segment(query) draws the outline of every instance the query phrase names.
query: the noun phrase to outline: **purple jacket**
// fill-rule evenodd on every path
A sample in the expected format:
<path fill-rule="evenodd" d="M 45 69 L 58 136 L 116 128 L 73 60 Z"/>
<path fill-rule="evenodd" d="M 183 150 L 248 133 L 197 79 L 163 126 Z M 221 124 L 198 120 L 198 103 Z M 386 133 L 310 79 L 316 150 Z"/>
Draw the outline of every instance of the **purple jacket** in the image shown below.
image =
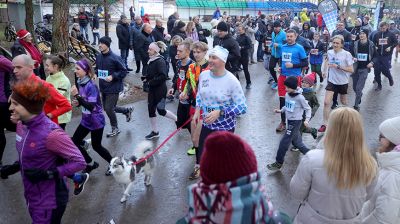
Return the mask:
<path fill-rule="evenodd" d="M 9 83 L 13 68 L 11 61 L 4 57 L 5 56 L 0 55 L 0 103 L 7 103 L 9 97 L 11 92 L 10 84 Z"/>
<path fill-rule="evenodd" d="M 26 123 L 19 122 L 17 125 L 16 138 L 16 147 L 18 152 L 22 178 L 25 190 L 24 194 L 29 208 L 53 209 L 60 205 L 65 205 L 68 201 L 68 192 L 67 185 L 64 178 L 86 168 L 86 164 L 82 155 L 70 138 L 58 125 L 51 121 L 48 117 L 42 113 Z M 52 170 L 57 169 L 59 173 L 60 178 L 44 181 L 34 184 L 27 179 L 24 174 L 24 170 L 34 168 L 48 170 Z"/>

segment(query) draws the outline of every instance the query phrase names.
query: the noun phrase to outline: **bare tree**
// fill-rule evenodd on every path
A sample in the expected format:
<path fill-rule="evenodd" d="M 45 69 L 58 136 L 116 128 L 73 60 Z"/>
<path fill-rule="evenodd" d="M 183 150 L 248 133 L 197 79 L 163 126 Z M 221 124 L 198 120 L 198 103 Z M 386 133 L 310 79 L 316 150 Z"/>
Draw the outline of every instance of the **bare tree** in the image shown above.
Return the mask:
<path fill-rule="evenodd" d="M 69 36 L 68 33 L 68 28 L 69 0 L 53 0 L 53 12 L 54 18 L 53 22 L 52 43 L 52 50 L 51 48 L 52 53 L 67 52 Z"/>
<path fill-rule="evenodd" d="M 110 17 L 109 12 L 109 6 L 107 0 L 104 0 L 103 5 L 104 3 L 104 10 L 105 26 L 105 36 L 109 37 L 109 21 Z"/>
<path fill-rule="evenodd" d="M 34 14 L 33 9 L 33 1 L 31 0 L 25 0 L 25 14 L 26 12 L 25 25 L 26 29 L 32 34 L 34 40 L 36 41 L 34 30 L 34 26 L 33 17 Z"/>

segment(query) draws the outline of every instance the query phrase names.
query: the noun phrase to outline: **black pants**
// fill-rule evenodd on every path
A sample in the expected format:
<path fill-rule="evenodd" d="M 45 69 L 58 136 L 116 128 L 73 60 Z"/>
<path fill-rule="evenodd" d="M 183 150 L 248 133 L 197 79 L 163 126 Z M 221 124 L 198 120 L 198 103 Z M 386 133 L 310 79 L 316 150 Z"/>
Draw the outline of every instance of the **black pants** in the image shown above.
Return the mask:
<path fill-rule="evenodd" d="M 117 104 L 119 98 L 119 94 L 117 93 L 110 94 L 108 93 L 102 93 L 102 100 L 104 109 L 110 121 L 110 123 L 113 128 L 117 128 L 118 126 L 118 121 L 116 115 L 116 113 L 121 113 L 125 114 L 129 112 L 127 108 L 122 107 L 118 107 Z"/>
<path fill-rule="evenodd" d="M 66 129 L 66 125 L 68 124 L 64 123 L 58 125 L 64 130 Z"/>
<path fill-rule="evenodd" d="M 9 103 L 0 103 L 0 118 L 1 116 L 0 125 L 0 162 L 1 162 L 5 148 L 6 144 L 6 139 L 4 129 L 14 132 L 16 131 L 16 124 L 12 123 L 10 119 Z"/>
<path fill-rule="evenodd" d="M 109 163 L 111 161 L 112 157 L 108 150 L 102 146 L 101 141 L 102 143 L 102 139 L 103 133 L 104 128 L 102 128 L 94 130 L 90 130 L 80 124 L 73 135 L 72 139 L 75 145 L 78 147 L 85 159 L 86 163 L 91 163 L 92 159 L 89 155 L 87 151 L 82 148 L 82 142 L 86 136 L 90 133 L 91 133 L 91 143 L 94 150 L 95 151 L 105 160 Z"/>
<path fill-rule="evenodd" d="M 280 105 L 279 109 L 280 108 L 281 109 L 284 105 L 285 107 L 285 97 L 279 97 Z M 285 113 L 281 113 L 281 123 L 286 123 L 286 115 Z"/>
<path fill-rule="evenodd" d="M 212 133 L 217 131 L 218 130 L 214 130 L 204 127 L 206 126 L 202 126 L 202 127 L 199 139 L 199 146 L 197 151 L 196 149 L 196 164 L 200 164 L 201 157 L 204 146 L 205 141 L 208 136 Z M 234 133 L 235 129 L 235 128 L 232 129 L 228 131 Z"/>
<path fill-rule="evenodd" d="M 248 55 L 242 55 L 240 59 L 240 61 L 239 61 L 243 68 L 243 71 L 245 75 L 247 85 L 251 83 L 250 74 L 248 69 L 249 57 Z"/>
<path fill-rule="evenodd" d="M 184 124 L 190 117 L 190 111 L 191 105 L 189 104 L 183 104 L 180 102 L 179 101 L 177 112 L 177 119 L 176 124 L 177 128 L 178 128 Z M 191 131 L 190 123 L 189 123 L 182 128 L 187 129 L 188 129 L 190 133 Z"/>
<path fill-rule="evenodd" d="M 275 69 L 276 65 L 280 63 L 279 62 L 280 58 L 276 58 L 273 56 L 271 56 L 269 64 L 269 70 L 271 75 L 276 83 L 278 82 L 277 79 L 277 75 Z"/>
<path fill-rule="evenodd" d="M 148 94 L 148 109 L 149 117 L 156 117 L 156 110 L 161 116 L 165 116 L 167 112 L 165 109 L 165 104 L 166 98 L 167 88 L 166 84 L 162 84 L 161 86 L 155 88 L 150 86 L 150 90 Z"/>

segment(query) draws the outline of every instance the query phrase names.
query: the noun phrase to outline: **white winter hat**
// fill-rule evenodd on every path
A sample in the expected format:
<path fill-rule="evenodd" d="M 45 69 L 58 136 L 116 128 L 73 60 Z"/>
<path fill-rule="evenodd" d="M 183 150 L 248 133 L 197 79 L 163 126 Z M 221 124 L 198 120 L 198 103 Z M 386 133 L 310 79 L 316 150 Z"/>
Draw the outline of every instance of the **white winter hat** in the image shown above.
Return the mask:
<path fill-rule="evenodd" d="M 400 145 L 400 116 L 392 118 L 391 118 L 384 121 L 380 124 L 379 129 L 380 133 L 387 139 L 392 143 L 396 145 Z"/>
<path fill-rule="evenodd" d="M 225 64 L 226 63 L 228 56 L 229 53 L 228 50 L 220 46 L 215 46 L 209 53 L 210 56 L 214 55 L 215 56 L 222 60 Z"/>

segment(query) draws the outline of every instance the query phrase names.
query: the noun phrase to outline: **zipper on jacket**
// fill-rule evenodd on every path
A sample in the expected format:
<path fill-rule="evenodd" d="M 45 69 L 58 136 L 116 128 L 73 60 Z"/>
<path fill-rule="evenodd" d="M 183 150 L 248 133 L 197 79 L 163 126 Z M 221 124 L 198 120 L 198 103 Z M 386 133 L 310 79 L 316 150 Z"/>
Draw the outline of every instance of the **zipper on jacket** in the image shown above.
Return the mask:
<path fill-rule="evenodd" d="M 23 142 L 20 156 L 20 169 L 21 169 L 20 171 L 23 177 L 23 175 L 24 175 L 22 167 L 23 167 L 23 162 L 22 158 L 25 145 L 25 144 L 30 132 L 29 128 L 28 131 Z M 27 205 L 28 207 L 29 210 L 29 201 Z"/>

